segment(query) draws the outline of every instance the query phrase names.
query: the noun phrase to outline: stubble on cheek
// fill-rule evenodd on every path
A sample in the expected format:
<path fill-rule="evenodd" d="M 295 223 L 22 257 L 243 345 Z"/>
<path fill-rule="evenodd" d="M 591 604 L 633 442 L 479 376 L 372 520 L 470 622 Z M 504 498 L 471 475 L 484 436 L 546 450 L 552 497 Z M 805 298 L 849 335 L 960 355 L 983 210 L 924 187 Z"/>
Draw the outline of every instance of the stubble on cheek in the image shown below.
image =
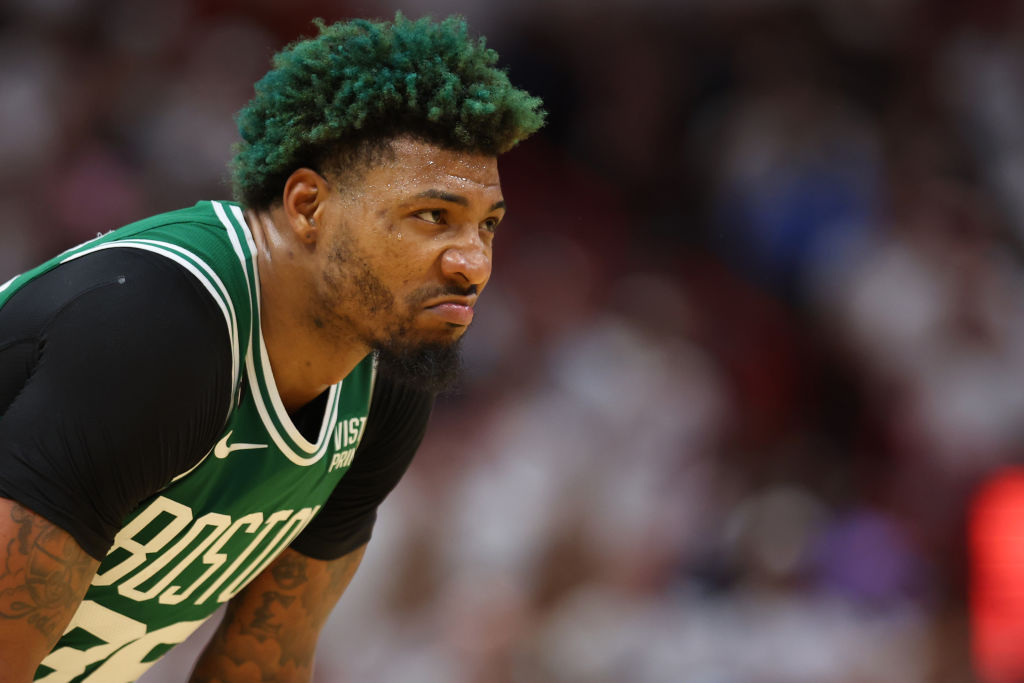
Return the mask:
<path fill-rule="evenodd" d="M 316 294 L 312 319 L 315 325 L 321 329 L 329 326 L 329 319 L 334 318 L 349 326 L 358 319 L 392 311 L 395 305 L 395 297 L 381 280 L 375 275 L 366 260 L 351 250 L 344 241 L 333 246 L 329 259 L 329 266 L 323 274 L 322 283 Z"/>
<path fill-rule="evenodd" d="M 372 273 L 363 261 L 352 275 L 354 288 L 359 294 L 369 313 L 377 313 L 390 310 L 394 307 L 394 297 L 381 280 Z"/>

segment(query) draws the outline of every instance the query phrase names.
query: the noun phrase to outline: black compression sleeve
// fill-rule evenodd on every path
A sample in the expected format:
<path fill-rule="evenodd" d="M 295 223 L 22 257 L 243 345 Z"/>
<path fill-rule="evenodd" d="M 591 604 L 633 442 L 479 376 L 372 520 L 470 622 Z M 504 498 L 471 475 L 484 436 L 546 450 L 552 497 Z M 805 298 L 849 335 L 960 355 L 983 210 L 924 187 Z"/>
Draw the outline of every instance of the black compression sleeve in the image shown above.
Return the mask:
<path fill-rule="evenodd" d="M 341 479 L 322 510 L 292 543 L 292 548 L 312 558 L 324 560 L 337 559 L 369 541 L 376 516 L 377 507 L 397 484 L 407 469 L 423 438 L 433 403 L 433 396 L 380 376 L 375 387 L 365 433 L 349 470 Z"/>
<path fill-rule="evenodd" d="M 207 292 L 183 268 L 160 256 L 125 247 L 95 252 L 62 265 L 30 282 L 0 309 L 0 496 L 15 500 L 67 531 L 93 558 L 102 559 L 127 514 L 141 502 L 198 461 L 210 449 L 226 419 L 231 392 L 231 358 L 225 319 Z"/>

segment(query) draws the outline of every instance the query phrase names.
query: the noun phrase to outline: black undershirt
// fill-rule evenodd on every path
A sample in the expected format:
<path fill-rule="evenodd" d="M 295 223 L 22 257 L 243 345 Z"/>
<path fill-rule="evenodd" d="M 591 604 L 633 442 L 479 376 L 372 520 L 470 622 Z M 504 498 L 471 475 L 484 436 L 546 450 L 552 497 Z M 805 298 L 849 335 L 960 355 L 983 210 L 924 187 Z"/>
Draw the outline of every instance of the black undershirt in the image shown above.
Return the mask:
<path fill-rule="evenodd" d="M 206 290 L 180 266 L 160 256 L 131 248 L 98 251 L 61 265 L 23 286 L 0 310 L 0 497 L 13 499 L 65 530 L 95 559 L 103 558 L 126 517 L 141 503 L 198 462 L 215 443 L 227 419 L 231 390 L 231 356 L 224 316 Z M 324 560 L 338 558 L 369 540 L 377 507 L 405 472 L 424 435 L 433 397 L 381 376 L 375 386 L 365 433 L 351 466 L 319 514 L 290 546 L 309 556 Z M 292 416 L 298 430 L 314 440 L 323 419 L 323 402 L 316 399 Z"/>

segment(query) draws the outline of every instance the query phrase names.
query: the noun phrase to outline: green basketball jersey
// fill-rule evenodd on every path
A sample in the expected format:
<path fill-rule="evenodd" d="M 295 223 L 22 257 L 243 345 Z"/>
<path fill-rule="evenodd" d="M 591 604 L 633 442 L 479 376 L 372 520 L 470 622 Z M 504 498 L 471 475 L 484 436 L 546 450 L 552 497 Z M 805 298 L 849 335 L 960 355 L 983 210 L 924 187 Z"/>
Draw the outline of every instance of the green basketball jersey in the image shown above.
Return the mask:
<path fill-rule="evenodd" d="M 36 673 L 36 680 L 52 683 L 71 681 L 119 682 L 136 680 L 158 658 L 194 631 L 222 603 L 232 598 L 288 545 L 316 515 L 350 465 L 365 426 L 375 374 L 373 356 L 368 356 L 342 382 L 328 390 L 323 418 L 316 441 L 308 441 L 291 422 L 277 392 L 260 329 L 259 283 L 253 241 L 239 206 L 230 203 L 201 202 L 194 207 L 149 218 L 89 241 L 0 286 L 0 306 L 27 281 L 65 262 L 101 249 L 128 248 L 145 250 L 173 260 L 197 278 L 222 311 L 231 345 L 233 382 L 228 419 L 215 446 L 197 464 L 145 501 L 127 518 L 63 636 Z"/>

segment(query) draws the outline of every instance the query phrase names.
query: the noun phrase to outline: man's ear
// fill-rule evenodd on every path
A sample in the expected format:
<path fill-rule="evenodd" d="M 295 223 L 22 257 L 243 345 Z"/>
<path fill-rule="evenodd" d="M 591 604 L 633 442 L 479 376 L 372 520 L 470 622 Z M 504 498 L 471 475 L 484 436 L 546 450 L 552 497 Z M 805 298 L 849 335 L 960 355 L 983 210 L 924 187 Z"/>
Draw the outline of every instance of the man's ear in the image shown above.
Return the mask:
<path fill-rule="evenodd" d="M 290 228 L 300 242 L 311 245 L 317 241 L 319 230 L 317 218 L 322 214 L 323 206 L 329 191 L 328 183 L 320 174 L 309 168 L 296 169 L 286 180 L 283 193 L 283 208 L 288 219 Z"/>

